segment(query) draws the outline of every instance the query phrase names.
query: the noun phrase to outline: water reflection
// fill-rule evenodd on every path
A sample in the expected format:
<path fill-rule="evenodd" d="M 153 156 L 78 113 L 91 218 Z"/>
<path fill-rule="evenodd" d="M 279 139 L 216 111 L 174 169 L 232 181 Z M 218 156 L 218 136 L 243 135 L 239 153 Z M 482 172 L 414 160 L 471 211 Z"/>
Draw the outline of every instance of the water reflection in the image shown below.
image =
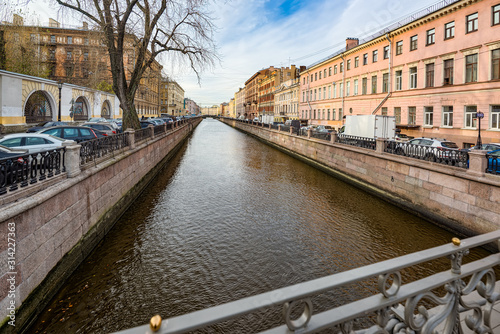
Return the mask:
<path fill-rule="evenodd" d="M 115 331 L 147 323 L 151 316 L 158 313 L 164 318 L 178 315 L 300 282 L 316 278 L 449 242 L 450 234 L 404 211 L 329 176 L 217 121 L 208 119 L 203 121 L 183 148 L 118 222 L 98 248 L 75 272 L 33 327 L 37 332 L 60 333 L 102 333 Z M 238 332 L 250 333 L 281 322 L 280 307 L 244 318 L 245 325 L 231 323 L 213 327 L 210 331 L 231 333 Z M 363 284 L 325 294 L 314 299 L 315 309 L 325 308 L 373 291 L 373 282 Z M 406 273 L 411 279 L 448 266 L 447 260 Z"/>

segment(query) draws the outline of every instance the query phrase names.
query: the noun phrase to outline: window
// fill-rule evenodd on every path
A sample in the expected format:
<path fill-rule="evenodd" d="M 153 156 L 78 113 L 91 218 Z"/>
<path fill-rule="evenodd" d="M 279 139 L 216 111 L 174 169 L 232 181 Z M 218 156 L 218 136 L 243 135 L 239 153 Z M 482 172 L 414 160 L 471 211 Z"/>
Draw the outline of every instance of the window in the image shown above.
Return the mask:
<path fill-rule="evenodd" d="M 396 124 L 401 124 L 401 108 L 399 107 L 394 107 L 394 112 L 395 120 Z"/>
<path fill-rule="evenodd" d="M 492 73 L 491 74 L 491 78 L 492 80 L 496 80 L 500 79 L 500 49 L 494 49 L 496 50 L 492 50 L 491 57 L 492 61 L 491 66 Z"/>
<path fill-rule="evenodd" d="M 381 115 L 383 116 L 387 116 L 388 114 L 388 108 L 386 107 L 382 107 L 381 111 Z"/>
<path fill-rule="evenodd" d="M 333 75 L 332 74 L 332 67 L 329 67 L 329 76 Z"/>
<path fill-rule="evenodd" d="M 410 69 L 410 83 L 409 88 L 412 89 L 417 88 L 417 67 L 413 67 L 411 68 Z"/>
<path fill-rule="evenodd" d="M 336 109 L 332 109 L 332 120 L 335 120 L 336 118 Z"/>
<path fill-rule="evenodd" d="M 354 66 L 356 69 L 359 65 L 359 56 L 357 56 L 356 58 L 355 56 Z"/>
<path fill-rule="evenodd" d="M 338 120 L 342 120 L 343 116 L 343 113 L 342 108 L 339 108 L 339 116 Z"/>
<path fill-rule="evenodd" d="M 490 117 L 491 121 L 491 125 L 490 128 L 493 129 L 500 130 L 500 105 L 495 105 L 491 106 L 491 113 Z"/>
<path fill-rule="evenodd" d="M 367 78 L 362 78 L 362 95 L 366 95 L 367 93 Z"/>
<path fill-rule="evenodd" d="M 350 81 L 347 81 L 346 84 L 346 96 L 350 96 Z"/>
<path fill-rule="evenodd" d="M 337 65 L 334 65 L 334 74 L 337 74 Z"/>
<path fill-rule="evenodd" d="M 426 64 L 426 87 L 434 87 L 434 63 L 429 63 L 431 64 Z"/>
<path fill-rule="evenodd" d="M 500 24 L 500 4 L 497 5 L 493 6 L 492 7 L 492 26 Z"/>
<path fill-rule="evenodd" d="M 374 50 L 372 56 L 372 62 L 374 62 L 374 63 L 378 61 L 378 50 Z"/>
<path fill-rule="evenodd" d="M 389 87 L 389 75 L 390 74 L 387 73 L 383 74 L 383 79 L 382 92 L 386 93 L 387 91 L 388 93 Z"/>
<path fill-rule="evenodd" d="M 347 64 L 346 67 L 347 65 L 347 70 L 350 70 L 351 64 L 351 60 L 349 60 L 351 59 L 347 60 Z"/>
<path fill-rule="evenodd" d="M 317 99 L 317 89 L 314 89 L 314 99 L 312 100 L 316 101 Z"/>
<path fill-rule="evenodd" d="M 318 74 L 316 71 L 314 78 L 315 81 L 319 80 L 318 79 Z M 321 74 L 320 73 L 320 75 L 321 75 Z"/>
<path fill-rule="evenodd" d="M 306 82 L 305 80 L 306 80 L 305 76 L 303 79 L 303 83 L 305 86 Z"/>
<path fill-rule="evenodd" d="M 71 60 L 72 58 L 72 53 L 73 52 L 69 51 L 67 53 L 67 60 Z"/>
<path fill-rule="evenodd" d="M 478 30 L 478 14 L 476 11 L 476 13 L 466 16 L 466 33 L 470 33 Z"/>
<path fill-rule="evenodd" d="M 434 28 L 427 31 L 426 40 L 426 45 L 431 45 L 435 43 L 435 30 Z"/>
<path fill-rule="evenodd" d="M 377 92 L 377 76 L 372 76 L 371 80 L 372 84 L 372 88 L 371 92 L 372 94 L 376 94 Z"/>
<path fill-rule="evenodd" d="M 328 97 L 330 100 L 331 96 L 331 85 L 329 85 L 328 88 Z"/>
<path fill-rule="evenodd" d="M 468 128 L 476 128 L 477 118 L 475 118 L 477 111 L 477 106 L 466 106 L 465 109 L 465 127 Z"/>
<path fill-rule="evenodd" d="M 416 123 L 416 107 L 408 107 L 408 124 L 411 125 L 415 125 Z"/>
<path fill-rule="evenodd" d="M 445 25 L 445 30 L 444 39 L 450 39 L 454 37 L 455 29 L 455 22 L 453 21 L 446 24 Z"/>
<path fill-rule="evenodd" d="M 323 99 L 326 99 L 326 87 L 323 87 Z"/>
<path fill-rule="evenodd" d="M 384 47 L 383 52 L 383 57 L 384 59 L 388 59 L 389 57 L 389 46 L 385 46 L 387 47 Z"/>
<path fill-rule="evenodd" d="M 398 41 L 396 44 L 396 55 L 398 55 L 402 54 L 403 50 L 403 41 Z"/>
<path fill-rule="evenodd" d="M 353 95 L 356 95 L 354 96 L 358 95 L 358 79 L 355 79 L 354 82 L 354 90 Z"/>
<path fill-rule="evenodd" d="M 84 45 L 89 45 L 89 39 L 88 38 L 84 38 Z"/>
<path fill-rule="evenodd" d="M 477 60 L 478 56 L 477 54 L 473 54 L 473 55 L 466 56 L 466 83 L 473 82 L 477 82 Z"/>
<path fill-rule="evenodd" d="M 327 120 L 330 120 L 330 109 L 328 109 L 327 112 Z"/>
<path fill-rule="evenodd" d="M 343 87 L 343 83 L 340 83 L 339 86 L 339 97 L 343 97 L 344 95 Z"/>
<path fill-rule="evenodd" d="M 67 44 L 72 44 L 72 38 L 73 37 L 69 36 L 67 38 Z"/>
<path fill-rule="evenodd" d="M 416 50 L 418 45 L 418 35 L 417 35 L 410 37 L 410 51 Z"/>
<path fill-rule="evenodd" d="M 337 97 L 336 84 L 337 83 L 334 83 L 332 84 L 333 88 L 332 87 L 333 94 L 333 98 L 336 98 Z"/>
<path fill-rule="evenodd" d="M 83 60 L 86 61 L 88 60 L 88 52 L 85 52 L 83 55 Z"/>
<path fill-rule="evenodd" d="M 395 71 L 395 91 L 402 90 L 402 70 L 397 70 L 399 71 Z"/>
<path fill-rule="evenodd" d="M 366 52 L 363 56 L 363 65 L 367 65 L 368 63 L 368 55 Z"/>
<path fill-rule="evenodd" d="M 51 35 L 50 40 L 51 43 L 56 43 L 56 36 L 55 35 Z"/>
<path fill-rule="evenodd" d="M 55 60 L 55 49 L 51 49 L 50 51 L 49 49 L 49 59 L 51 60 Z"/>
<path fill-rule="evenodd" d="M 427 126 L 432 126 L 433 124 L 433 107 L 424 107 L 424 125 Z"/>
<path fill-rule="evenodd" d="M 444 61 L 444 80 L 443 84 L 446 85 L 452 85 L 453 83 L 453 59 L 449 59 Z"/>
<path fill-rule="evenodd" d="M 340 73 L 342 73 L 344 68 L 344 62 L 341 62 L 340 65 Z"/>
<path fill-rule="evenodd" d="M 313 82 L 314 80 L 314 76 L 315 75 L 311 74 L 310 81 Z"/>

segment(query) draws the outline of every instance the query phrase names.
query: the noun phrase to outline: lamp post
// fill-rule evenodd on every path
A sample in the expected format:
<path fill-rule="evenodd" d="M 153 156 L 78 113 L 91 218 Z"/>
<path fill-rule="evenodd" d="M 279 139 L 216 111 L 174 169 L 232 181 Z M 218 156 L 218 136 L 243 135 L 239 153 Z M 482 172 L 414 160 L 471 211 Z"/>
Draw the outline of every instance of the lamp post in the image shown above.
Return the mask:
<path fill-rule="evenodd" d="M 481 133 L 481 119 L 485 116 L 483 115 L 485 114 L 480 111 L 478 111 L 475 116 L 478 120 L 478 136 L 476 145 L 480 150 L 481 144 L 482 146 Z"/>
<path fill-rule="evenodd" d="M 58 120 L 60 123 L 61 119 L 61 92 L 63 84 L 62 81 L 59 81 L 58 84 L 59 93 L 58 114 Z"/>

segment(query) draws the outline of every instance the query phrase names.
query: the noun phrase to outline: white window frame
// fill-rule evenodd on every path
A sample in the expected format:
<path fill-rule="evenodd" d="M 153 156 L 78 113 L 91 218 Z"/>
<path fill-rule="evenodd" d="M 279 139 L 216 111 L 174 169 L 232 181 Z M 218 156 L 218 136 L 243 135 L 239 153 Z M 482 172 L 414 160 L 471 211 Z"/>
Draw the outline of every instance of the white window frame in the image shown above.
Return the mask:
<path fill-rule="evenodd" d="M 418 79 L 417 75 L 418 71 L 416 66 L 414 67 L 409 68 L 409 87 L 410 89 L 414 89 L 417 88 L 417 79 Z M 416 71 L 412 73 L 413 68 Z"/>
<path fill-rule="evenodd" d="M 490 105 L 490 124 L 489 126 L 491 130 L 500 130 L 500 105 Z"/>
<path fill-rule="evenodd" d="M 433 107 L 431 106 L 424 106 L 424 126 L 427 126 L 432 127 L 433 125 Z"/>
<path fill-rule="evenodd" d="M 464 106 L 464 128 L 469 129 L 476 129 L 477 127 L 477 119 L 475 118 L 474 117 L 477 112 L 477 105 L 470 105 L 468 106 Z M 469 110 L 467 109 L 470 108 Z M 474 108 L 476 109 L 471 109 Z"/>

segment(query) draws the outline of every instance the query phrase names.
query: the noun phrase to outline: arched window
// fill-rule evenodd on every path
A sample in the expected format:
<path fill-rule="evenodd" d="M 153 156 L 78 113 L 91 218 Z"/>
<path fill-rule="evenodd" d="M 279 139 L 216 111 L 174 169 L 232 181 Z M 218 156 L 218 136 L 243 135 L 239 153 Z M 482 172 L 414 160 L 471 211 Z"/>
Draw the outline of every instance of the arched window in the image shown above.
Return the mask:
<path fill-rule="evenodd" d="M 36 91 L 29 97 L 24 109 L 24 115 L 26 118 L 26 123 L 38 123 L 44 121 L 52 121 L 52 109 L 48 99 L 47 93 L 43 91 Z"/>
<path fill-rule="evenodd" d="M 72 116 L 75 121 L 84 121 L 88 120 L 88 108 L 84 98 L 80 96 L 77 99 L 73 105 Z"/>

